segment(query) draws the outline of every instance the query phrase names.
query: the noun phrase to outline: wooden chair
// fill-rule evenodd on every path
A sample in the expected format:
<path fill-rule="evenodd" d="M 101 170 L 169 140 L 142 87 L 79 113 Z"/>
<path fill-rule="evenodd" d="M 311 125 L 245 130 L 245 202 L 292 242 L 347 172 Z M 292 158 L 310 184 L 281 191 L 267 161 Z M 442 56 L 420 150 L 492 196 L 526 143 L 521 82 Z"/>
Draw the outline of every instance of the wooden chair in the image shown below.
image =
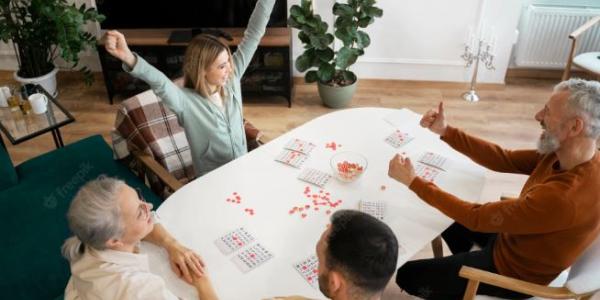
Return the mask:
<path fill-rule="evenodd" d="M 497 299 L 485 296 L 481 297 L 476 295 L 479 284 L 482 283 L 534 296 L 551 299 L 579 299 L 584 300 L 591 299 L 595 292 L 600 292 L 600 236 L 582 255 L 573 265 L 570 269 L 566 283 L 561 287 L 552 287 L 540 285 L 508 277 L 466 266 L 462 267 L 459 273 L 461 277 L 468 279 L 468 283 L 463 300 L 479 299 L 483 298 L 488 299 Z"/>
<path fill-rule="evenodd" d="M 594 74 L 600 81 L 600 52 L 592 52 L 582 53 L 574 57 L 576 50 L 577 42 L 577 38 L 586 31 L 592 27 L 597 23 L 600 22 L 600 16 L 596 16 L 578 28 L 569 35 L 569 39 L 573 40 L 571 41 L 571 47 L 566 66 L 562 78 L 563 81 L 569 79 L 572 65 L 574 65 L 588 72 Z M 600 45 L 598 50 L 600 51 Z"/>
<path fill-rule="evenodd" d="M 111 132 L 114 155 L 118 160 L 127 160 L 131 169 L 135 171 L 140 179 L 147 180 L 155 193 L 165 198 L 180 188 L 186 183 L 196 178 L 196 174 L 192 163 L 191 152 L 184 129 L 179 125 L 176 115 L 163 104 L 159 97 L 150 90 L 148 90 L 123 101 L 120 105 L 117 113 L 114 130 Z M 249 151 L 265 143 L 266 139 L 259 130 L 250 123 L 244 120 L 245 130 Z M 182 83 L 176 80 L 177 85 Z"/>

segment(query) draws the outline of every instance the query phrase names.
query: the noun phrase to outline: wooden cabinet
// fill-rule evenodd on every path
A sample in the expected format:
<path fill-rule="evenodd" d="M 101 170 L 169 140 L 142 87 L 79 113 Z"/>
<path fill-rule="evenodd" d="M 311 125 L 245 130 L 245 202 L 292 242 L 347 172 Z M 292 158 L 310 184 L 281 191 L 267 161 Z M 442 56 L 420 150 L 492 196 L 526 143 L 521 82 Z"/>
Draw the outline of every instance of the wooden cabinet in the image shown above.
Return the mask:
<path fill-rule="evenodd" d="M 251 62 L 242 79 L 242 92 L 244 97 L 249 96 L 256 98 L 263 96 L 280 96 L 285 99 L 290 107 L 293 87 L 291 47 L 291 30 L 287 28 L 268 28 Z M 130 49 L 138 54 L 170 78 L 182 77 L 182 67 L 186 43 L 169 43 L 169 36 L 173 30 L 165 29 L 141 29 L 137 30 L 119 30 L 126 36 Z M 103 45 L 99 44 L 98 49 L 109 99 L 112 105 L 113 97 L 118 94 L 124 97 L 129 97 L 148 89 L 148 85 L 123 71 L 120 62 L 106 52 Z M 232 36 L 233 40 L 228 43 L 234 52 L 242 38 L 244 29 L 240 28 L 221 29 Z"/>

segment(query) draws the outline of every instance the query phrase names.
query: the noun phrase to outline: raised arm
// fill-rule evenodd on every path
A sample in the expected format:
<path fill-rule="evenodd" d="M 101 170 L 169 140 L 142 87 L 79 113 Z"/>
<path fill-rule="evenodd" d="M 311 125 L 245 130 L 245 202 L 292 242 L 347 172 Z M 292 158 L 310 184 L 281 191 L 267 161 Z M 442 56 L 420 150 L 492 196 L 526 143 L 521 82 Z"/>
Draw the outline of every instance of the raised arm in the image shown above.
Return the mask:
<path fill-rule="evenodd" d="M 249 20 L 248 26 L 240 43 L 237 49 L 233 55 L 233 61 L 235 68 L 235 75 L 238 80 L 242 77 L 250 62 L 266 30 L 267 25 L 276 0 L 258 0 L 258 1 Z"/>
<path fill-rule="evenodd" d="M 575 207 L 570 196 L 567 192 L 572 184 L 572 177 L 555 178 L 551 181 L 543 182 L 535 185 L 522 193 L 518 199 L 511 199 L 480 204 L 468 202 L 442 190 L 433 183 L 416 176 L 415 171 L 409 158 L 403 158 L 399 154 L 390 160 L 388 174 L 392 178 L 406 185 L 423 200 L 457 222 L 473 231 L 494 233 L 501 232 L 520 234 L 530 234 L 550 232 L 566 228 L 573 223 L 575 215 Z"/>
<path fill-rule="evenodd" d="M 537 164 L 543 156 L 532 150 L 518 150 L 516 151 L 506 150 L 497 145 L 469 135 L 453 127 L 447 125 L 445 118 L 444 107 L 441 101 L 437 111 L 431 109 L 425 114 L 421 120 L 420 125 L 439 135 L 448 145 L 472 159 L 475 162 L 493 171 L 508 173 L 531 174 Z"/>
<path fill-rule="evenodd" d="M 182 99 L 182 90 L 176 85 L 165 75 L 129 49 L 125 38 L 123 34 L 117 31 L 112 30 L 107 32 L 104 37 L 105 48 L 108 53 L 122 61 L 124 70 L 131 73 L 131 75 L 144 81 L 148 84 L 157 96 L 179 117 L 184 109 L 184 102 Z"/>
<path fill-rule="evenodd" d="M 473 231 L 495 233 L 501 232 L 517 234 L 531 234 L 551 232 L 566 228 L 571 225 L 575 217 L 575 211 L 574 204 L 565 195 L 564 191 L 568 189 L 568 184 L 556 181 L 537 185 L 518 198 L 491 202 L 483 204 L 477 204 L 462 200 L 457 197 L 442 190 L 434 184 L 417 177 L 412 182 L 409 187 L 423 200 L 460 224 Z"/>

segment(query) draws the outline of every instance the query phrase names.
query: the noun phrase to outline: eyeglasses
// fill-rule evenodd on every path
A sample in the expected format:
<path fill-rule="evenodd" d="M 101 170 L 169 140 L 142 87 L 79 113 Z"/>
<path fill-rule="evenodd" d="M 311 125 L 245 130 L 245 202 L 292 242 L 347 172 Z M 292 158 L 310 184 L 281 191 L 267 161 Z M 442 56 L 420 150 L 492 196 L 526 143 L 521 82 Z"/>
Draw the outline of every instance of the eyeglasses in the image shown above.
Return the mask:
<path fill-rule="evenodd" d="M 147 202 L 143 196 L 142 191 L 140 188 L 135 188 L 137 195 L 139 200 L 143 202 Z"/>
<path fill-rule="evenodd" d="M 137 195 L 138 199 L 142 202 L 141 207 L 140 205 L 141 210 L 138 214 L 138 219 L 141 219 L 143 215 L 143 219 L 147 219 L 149 216 L 151 210 L 151 206 L 145 199 L 140 188 L 135 188 Z"/>

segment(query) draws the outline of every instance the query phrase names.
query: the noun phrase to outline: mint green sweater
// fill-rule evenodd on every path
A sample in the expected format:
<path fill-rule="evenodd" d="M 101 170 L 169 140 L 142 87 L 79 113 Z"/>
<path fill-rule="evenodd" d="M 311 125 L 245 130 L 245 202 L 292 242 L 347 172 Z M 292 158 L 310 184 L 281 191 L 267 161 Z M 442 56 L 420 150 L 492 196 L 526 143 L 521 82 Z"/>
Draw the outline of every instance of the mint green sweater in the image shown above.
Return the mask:
<path fill-rule="evenodd" d="M 247 152 L 246 140 L 243 122 L 243 111 L 240 81 L 252 58 L 264 33 L 273 7 L 276 0 L 259 0 L 250 18 L 249 23 L 242 40 L 233 56 L 233 62 L 235 70 L 233 78 L 225 84 L 226 96 L 224 100 L 225 112 L 221 111 L 216 105 L 192 89 L 178 87 L 170 79 L 139 56 L 135 65 L 132 70 L 127 70 L 132 75 L 148 83 L 152 89 L 161 99 L 177 116 L 179 122 L 184 129 L 191 148 L 192 159 L 197 175 L 201 176 L 231 161 Z"/>

